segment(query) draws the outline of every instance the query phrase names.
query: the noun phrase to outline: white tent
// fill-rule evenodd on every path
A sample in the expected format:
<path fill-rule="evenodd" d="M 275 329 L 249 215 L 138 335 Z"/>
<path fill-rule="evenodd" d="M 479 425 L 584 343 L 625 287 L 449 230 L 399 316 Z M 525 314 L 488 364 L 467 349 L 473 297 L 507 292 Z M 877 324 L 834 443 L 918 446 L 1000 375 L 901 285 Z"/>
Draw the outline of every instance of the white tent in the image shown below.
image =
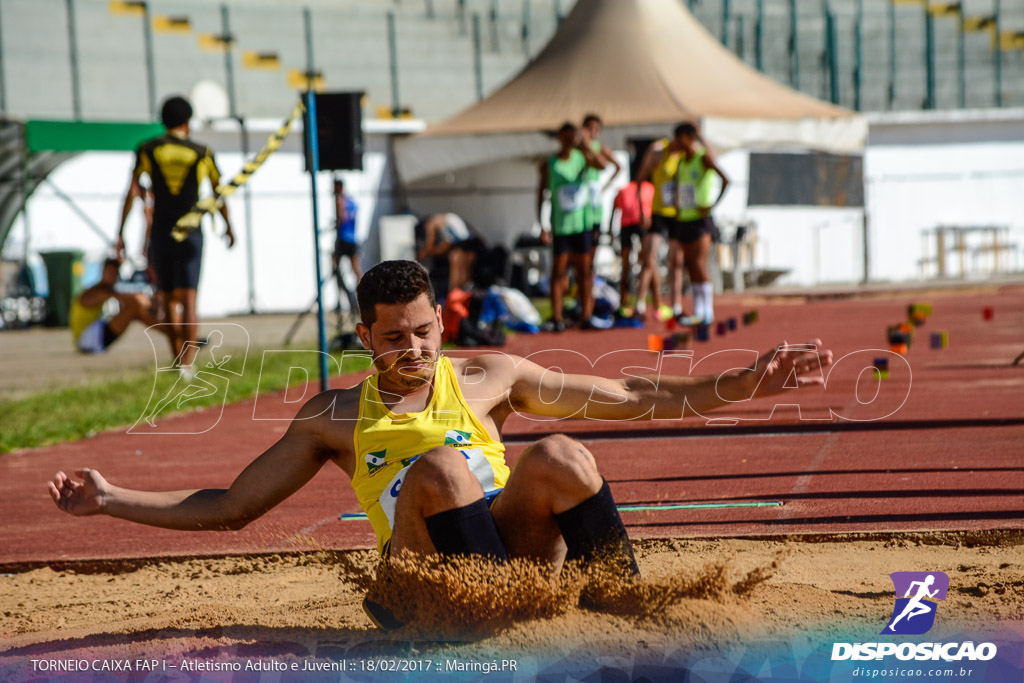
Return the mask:
<path fill-rule="evenodd" d="M 862 150 L 866 136 L 866 122 L 855 113 L 804 95 L 770 79 L 744 64 L 709 34 L 678 0 L 580 0 L 545 49 L 514 79 L 481 102 L 397 146 L 397 167 L 404 182 L 412 183 L 458 170 L 508 159 L 534 157 L 551 152 L 554 142 L 541 132 L 557 129 L 564 120 L 579 121 L 587 112 L 600 114 L 613 140 L 618 130 L 637 127 L 665 132 L 667 125 L 682 120 L 701 120 L 705 137 L 719 150 L 747 147 L 790 147 L 846 152 Z"/>

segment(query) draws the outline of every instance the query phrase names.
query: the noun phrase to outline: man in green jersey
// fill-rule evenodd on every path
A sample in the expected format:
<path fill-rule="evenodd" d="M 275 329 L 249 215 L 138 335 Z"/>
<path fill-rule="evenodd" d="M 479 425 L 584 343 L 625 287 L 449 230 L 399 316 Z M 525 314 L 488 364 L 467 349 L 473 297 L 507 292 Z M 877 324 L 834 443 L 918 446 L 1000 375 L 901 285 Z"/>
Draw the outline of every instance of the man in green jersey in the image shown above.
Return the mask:
<path fill-rule="evenodd" d="M 565 329 L 563 314 L 563 298 L 565 294 L 567 270 L 570 262 L 575 272 L 580 294 L 581 327 L 589 330 L 592 326 L 590 322 L 594 304 L 592 290 L 593 281 L 591 248 L 593 233 L 586 221 L 587 215 L 588 194 L 586 190 L 586 172 L 588 168 L 603 169 L 606 163 L 584 141 L 574 123 L 565 122 L 556 134 L 561 148 L 557 154 L 548 158 L 541 164 L 537 206 L 538 217 L 543 227 L 542 208 L 546 196 L 550 198 L 550 224 L 541 234 L 544 241 L 553 245 L 554 255 L 550 280 L 552 307 L 552 318 L 548 326 L 550 331 L 560 332 Z"/>

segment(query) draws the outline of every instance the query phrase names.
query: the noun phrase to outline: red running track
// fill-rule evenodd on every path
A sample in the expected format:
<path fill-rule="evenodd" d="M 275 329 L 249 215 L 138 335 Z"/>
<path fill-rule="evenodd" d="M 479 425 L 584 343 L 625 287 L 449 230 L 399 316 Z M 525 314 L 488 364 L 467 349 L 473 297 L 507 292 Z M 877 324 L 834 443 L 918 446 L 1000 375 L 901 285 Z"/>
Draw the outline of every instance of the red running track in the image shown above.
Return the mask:
<path fill-rule="evenodd" d="M 512 417 L 504 427 L 512 461 L 533 439 L 556 430 L 578 436 L 592 449 L 620 505 L 773 504 L 765 507 L 735 507 L 623 512 L 633 537 L 721 536 L 878 531 L 1024 529 L 1024 368 L 1009 365 L 1024 348 L 1024 287 L 991 287 L 970 293 L 894 294 L 863 298 L 763 300 L 721 296 L 716 307 L 721 320 L 756 307 L 761 320 L 725 336 L 693 344 L 695 372 L 717 371 L 749 361 L 754 349 L 764 352 L 783 340 L 802 342 L 818 336 L 840 359 L 823 390 L 795 390 L 783 406 L 761 401 L 682 421 L 608 423 L 583 420 L 548 422 Z M 214 533 L 165 531 L 103 517 L 76 520 L 57 511 L 43 485 L 55 471 L 94 466 L 116 484 L 149 489 L 224 487 L 256 455 L 280 437 L 297 406 L 294 388 L 287 404 L 280 394 L 261 397 L 255 413 L 252 401 L 184 415 L 160 423 L 187 434 L 143 435 L 110 432 L 77 442 L 0 456 L 0 566 L 74 560 L 277 552 L 314 548 L 364 548 L 374 544 L 366 521 L 340 521 L 339 514 L 359 511 L 346 477 L 329 465 L 303 490 L 243 531 Z M 584 371 L 598 358 L 598 372 L 614 375 L 624 366 L 657 368 L 657 357 L 644 351 L 648 333 L 665 331 L 660 323 L 646 329 L 514 337 L 506 351 L 523 355 L 544 352 L 538 359 L 569 371 Z M 935 311 L 919 332 L 904 365 L 893 359 L 891 377 L 879 384 L 860 371 L 886 348 L 885 326 L 904 319 L 909 302 L 932 302 Z M 948 330 L 949 349 L 930 350 L 928 332 Z M 691 358 L 669 360 L 664 371 L 689 372 Z M 335 387 L 357 382 L 357 377 L 335 379 Z M 982 320 L 983 307 L 995 309 L 992 321 Z"/>

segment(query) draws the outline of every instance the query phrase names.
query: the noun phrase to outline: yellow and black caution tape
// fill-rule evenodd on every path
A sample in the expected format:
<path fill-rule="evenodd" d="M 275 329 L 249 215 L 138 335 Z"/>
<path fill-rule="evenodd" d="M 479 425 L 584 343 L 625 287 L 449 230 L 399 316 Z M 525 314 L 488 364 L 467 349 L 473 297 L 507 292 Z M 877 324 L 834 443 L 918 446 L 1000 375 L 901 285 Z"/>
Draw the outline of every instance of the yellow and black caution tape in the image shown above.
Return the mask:
<path fill-rule="evenodd" d="M 301 116 L 305 109 L 303 103 L 299 101 L 288 118 L 276 132 L 272 134 L 265 145 L 253 159 L 247 162 L 239 173 L 227 183 L 222 183 L 216 187 L 212 196 L 199 200 L 190 211 L 179 219 L 172 231 L 173 238 L 179 242 L 184 241 L 192 230 L 199 229 L 203 215 L 215 212 L 223 206 L 225 199 L 246 183 L 264 161 L 280 147 L 287 136 L 293 123 Z"/>

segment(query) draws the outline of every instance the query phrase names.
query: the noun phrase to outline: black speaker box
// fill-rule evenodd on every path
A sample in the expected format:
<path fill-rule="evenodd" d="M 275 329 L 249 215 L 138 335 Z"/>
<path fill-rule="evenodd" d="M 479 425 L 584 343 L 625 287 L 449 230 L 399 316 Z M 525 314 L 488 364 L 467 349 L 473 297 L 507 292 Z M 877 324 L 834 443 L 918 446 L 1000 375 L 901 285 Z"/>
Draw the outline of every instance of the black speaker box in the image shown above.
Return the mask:
<path fill-rule="evenodd" d="M 363 155 L 364 147 L 361 114 L 362 92 L 340 92 L 336 93 L 314 93 L 315 100 L 319 162 L 319 170 L 363 170 Z M 311 165 L 310 139 L 308 132 L 304 126 L 305 169 L 309 172 Z M 308 105 L 308 95 L 303 94 L 303 101 Z M 308 113 L 304 120 L 308 121 Z"/>

